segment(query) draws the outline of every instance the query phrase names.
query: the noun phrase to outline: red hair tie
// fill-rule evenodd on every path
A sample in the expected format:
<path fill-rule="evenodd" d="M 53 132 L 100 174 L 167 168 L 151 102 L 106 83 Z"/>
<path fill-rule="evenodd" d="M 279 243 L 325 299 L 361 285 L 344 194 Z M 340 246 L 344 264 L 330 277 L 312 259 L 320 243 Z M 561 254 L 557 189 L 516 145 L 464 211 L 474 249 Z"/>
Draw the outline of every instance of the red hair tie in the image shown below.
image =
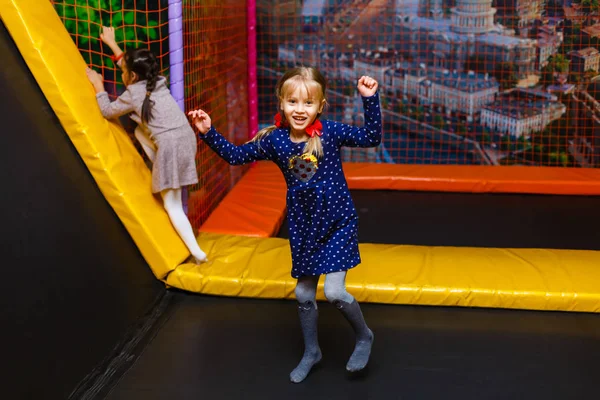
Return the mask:
<path fill-rule="evenodd" d="M 322 136 L 322 123 L 318 120 L 320 119 L 315 119 L 315 121 L 310 125 L 306 128 L 306 133 L 312 138 L 315 134 L 318 136 Z"/>
<path fill-rule="evenodd" d="M 278 127 L 277 128 L 287 127 L 289 126 L 288 122 L 282 119 L 281 113 L 278 112 L 275 116 L 274 120 L 274 124 Z"/>

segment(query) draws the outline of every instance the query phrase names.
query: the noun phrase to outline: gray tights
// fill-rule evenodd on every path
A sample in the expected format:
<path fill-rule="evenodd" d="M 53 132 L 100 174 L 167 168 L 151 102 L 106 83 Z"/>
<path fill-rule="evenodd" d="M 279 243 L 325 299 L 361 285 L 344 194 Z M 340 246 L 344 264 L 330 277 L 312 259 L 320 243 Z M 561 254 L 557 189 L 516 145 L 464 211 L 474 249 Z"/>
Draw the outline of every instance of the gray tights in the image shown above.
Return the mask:
<path fill-rule="evenodd" d="M 372 332 L 365 323 L 360 307 L 352 295 L 347 292 L 345 285 L 346 271 L 326 274 L 324 292 L 328 301 L 335 305 L 349 322 L 356 334 L 356 343 L 354 351 L 347 364 L 346 369 L 351 372 L 359 371 L 367 365 L 374 336 Z M 295 293 L 298 304 L 298 310 L 305 346 L 304 354 L 299 364 L 290 374 L 291 382 L 298 383 L 305 379 L 314 365 L 320 361 L 322 356 L 318 342 L 317 327 L 318 313 L 316 299 L 316 292 L 319 276 L 306 276 L 299 278 L 295 289 Z"/>

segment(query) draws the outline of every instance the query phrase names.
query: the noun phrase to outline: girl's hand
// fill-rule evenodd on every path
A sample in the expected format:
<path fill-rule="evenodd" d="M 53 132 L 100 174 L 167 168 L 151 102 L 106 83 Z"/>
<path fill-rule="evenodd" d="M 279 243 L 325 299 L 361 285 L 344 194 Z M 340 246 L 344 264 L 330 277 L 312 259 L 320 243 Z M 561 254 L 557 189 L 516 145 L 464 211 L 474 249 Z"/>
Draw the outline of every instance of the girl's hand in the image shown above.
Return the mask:
<path fill-rule="evenodd" d="M 102 29 L 102 33 L 100 34 L 100 38 L 104 43 L 110 47 L 111 46 L 115 44 L 116 44 L 115 35 L 115 31 L 113 27 L 107 27 L 103 26 Z"/>
<path fill-rule="evenodd" d="M 375 94 L 377 90 L 378 86 L 378 82 L 374 79 L 368 76 L 363 76 L 358 80 L 357 89 L 361 96 L 365 97 L 369 97 Z"/>
<path fill-rule="evenodd" d="M 211 118 L 207 113 L 200 109 L 188 112 L 188 116 L 192 117 L 192 122 L 201 134 L 206 134 L 210 130 L 211 126 Z"/>
<path fill-rule="evenodd" d="M 86 73 L 89 80 L 93 86 L 97 94 L 104 91 L 104 89 L 103 79 L 102 75 L 88 67 L 86 69 Z"/>

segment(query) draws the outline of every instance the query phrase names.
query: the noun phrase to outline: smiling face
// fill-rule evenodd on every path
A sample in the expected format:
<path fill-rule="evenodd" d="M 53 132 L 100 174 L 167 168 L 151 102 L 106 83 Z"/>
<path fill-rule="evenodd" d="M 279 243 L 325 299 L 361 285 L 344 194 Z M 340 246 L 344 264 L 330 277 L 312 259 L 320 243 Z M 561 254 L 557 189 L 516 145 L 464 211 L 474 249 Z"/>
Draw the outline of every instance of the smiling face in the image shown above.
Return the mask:
<path fill-rule="evenodd" d="M 280 107 L 287 121 L 290 125 L 290 131 L 295 136 L 301 136 L 305 133 L 305 129 L 313 122 L 322 111 L 325 103 L 319 84 L 313 81 L 305 81 L 299 77 L 295 77 L 301 79 L 290 79 L 282 86 L 282 96 L 280 100 Z"/>

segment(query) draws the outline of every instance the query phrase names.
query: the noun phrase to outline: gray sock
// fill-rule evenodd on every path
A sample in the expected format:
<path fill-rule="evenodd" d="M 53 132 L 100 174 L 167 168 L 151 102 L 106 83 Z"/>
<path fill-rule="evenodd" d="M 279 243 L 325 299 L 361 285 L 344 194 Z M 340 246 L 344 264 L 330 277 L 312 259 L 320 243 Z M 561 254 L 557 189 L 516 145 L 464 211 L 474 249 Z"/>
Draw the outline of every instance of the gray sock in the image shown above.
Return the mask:
<path fill-rule="evenodd" d="M 356 335 L 356 344 L 353 352 L 347 364 L 346 369 L 351 372 L 356 372 L 362 370 L 368 363 L 374 338 L 374 334 L 368 327 L 366 324 L 358 302 L 354 300 L 350 303 L 340 300 L 335 300 L 334 304 L 342 313 L 349 322 L 354 330 Z"/>
<path fill-rule="evenodd" d="M 318 312 L 316 305 L 313 301 L 307 301 L 303 303 L 298 303 L 298 310 L 300 322 L 304 339 L 305 348 L 303 357 L 298 365 L 290 374 L 290 380 L 294 383 L 302 382 L 308 375 L 314 365 L 318 363 L 322 358 L 322 354 L 318 342 L 317 332 Z"/>

